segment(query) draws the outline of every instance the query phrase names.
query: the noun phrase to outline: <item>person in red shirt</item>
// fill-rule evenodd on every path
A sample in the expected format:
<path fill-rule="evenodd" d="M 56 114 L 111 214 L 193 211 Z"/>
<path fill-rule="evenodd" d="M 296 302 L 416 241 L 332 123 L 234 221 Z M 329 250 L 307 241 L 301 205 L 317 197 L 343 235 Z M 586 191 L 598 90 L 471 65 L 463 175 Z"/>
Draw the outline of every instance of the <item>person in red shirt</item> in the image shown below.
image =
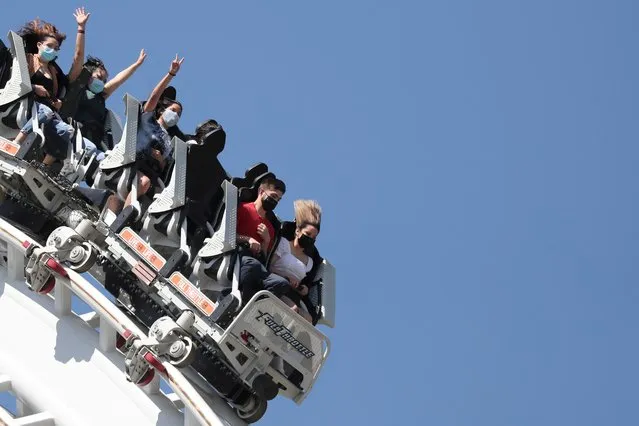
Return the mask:
<path fill-rule="evenodd" d="M 267 217 L 267 212 L 273 211 L 285 193 L 285 184 L 281 180 L 273 178 L 267 178 L 260 184 L 257 197 L 254 202 L 241 203 L 237 209 L 237 244 L 249 248 L 241 254 L 240 283 L 242 291 L 243 303 L 247 303 L 255 293 L 263 289 L 269 291 L 279 297 L 289 292 L 292 288 L 288 280 L 276 274 L 270 273 L 266 267 L 266 260 L 276 238 L 275 229 Z"/>

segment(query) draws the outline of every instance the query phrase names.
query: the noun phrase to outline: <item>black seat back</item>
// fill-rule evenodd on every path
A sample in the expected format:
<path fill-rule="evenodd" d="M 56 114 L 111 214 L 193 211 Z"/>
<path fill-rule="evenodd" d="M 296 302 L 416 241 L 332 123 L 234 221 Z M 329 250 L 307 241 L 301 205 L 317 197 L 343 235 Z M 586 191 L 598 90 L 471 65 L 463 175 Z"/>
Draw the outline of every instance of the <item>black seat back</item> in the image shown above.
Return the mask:
<path fill-rule="evenodd" d="M 188 210 L 187 216 L 198 226 L 204 226 L 207 221 L 217 225 L 221 216 L 223 197 L 222 183 L 226 180 L 230 180 L 230 177 L 217 158 L 220 151 L 219 147 L 225 143 L 226 135 L 223 129 L 219 128 L 206 135 L 201 145 L 189 145 L 187 156 L 186 191 Z"/>
<path fill-rule="evenodd" d="M 0 39 L 0 89 L 5 87 L 11 76 L 11 71 L 13 60 L 11 53 L 8 47 Z"/>
<path fill-rule="evenodd" d="M 236 177 L 232 179 L 231 183 L 238 188 L 239 200 L 240 203 L 255 201 L 261 181 L 267 177 L 276 178 L 275 173 L 269 172 L 268 167 L 265 163 L 258 163 L 245 171 L 245 176 L 242 178 Z"/>

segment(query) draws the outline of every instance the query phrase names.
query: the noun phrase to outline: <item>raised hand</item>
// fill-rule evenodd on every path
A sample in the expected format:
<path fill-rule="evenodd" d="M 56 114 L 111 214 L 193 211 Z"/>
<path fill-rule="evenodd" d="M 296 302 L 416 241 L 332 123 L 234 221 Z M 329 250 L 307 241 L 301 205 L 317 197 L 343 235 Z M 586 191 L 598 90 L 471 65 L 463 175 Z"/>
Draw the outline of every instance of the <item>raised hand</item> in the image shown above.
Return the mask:
<path fill-rule="evenodd" d="M 86 13 L 84 7 L 80 7 L 82 8 L 77 8 L 74 14 L 74 16 L 79 27 L 84 28 L 91 14 L 92 13 Z"/>
<path fill-rule="evenodd" d="M 180 69 L 182 62 L 183 64 L 184 58 L 178 61 L 178 56 L 176 53 L 176 56 L 174 60 L 173 60 L 171 64 L 169 73 L 175 76 Z"/>
<path fill-rule="evenodd" d="M 145 60 L 147 55 L 143 48 L 140 52 L 139 56 L 136 62 L 139 65 L 141 65 L 144 61 Z"/>

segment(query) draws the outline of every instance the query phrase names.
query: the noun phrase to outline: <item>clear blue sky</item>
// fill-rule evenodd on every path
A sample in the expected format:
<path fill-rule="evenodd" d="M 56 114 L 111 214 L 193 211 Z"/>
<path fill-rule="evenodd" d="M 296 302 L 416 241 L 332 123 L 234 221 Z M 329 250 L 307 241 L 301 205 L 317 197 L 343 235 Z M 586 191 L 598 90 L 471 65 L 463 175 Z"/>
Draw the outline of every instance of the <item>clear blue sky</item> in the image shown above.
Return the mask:
<path fill-rule="evenodd" d="M 317 198 L 326 212 L 318 246 L 338 269 L 338 328 L 328 331 L 334 352 L 312 394 L 301 408 L 286 400 L 274 402 L 261 424 L 320 426 L 333 424 L 467 426 L 639 425 L 638 361 L 639 189 L 637 129 L 639 65 L 636 46 L 639 3 L 631 1 L 348 1 L 300 2 L 289 1 L 197 2 L 140 2 L 116 0 L 86 4 L 92 15 L 87 28 L 87 53 L 102 56 L 112 74 L 135 60 L 141 47 L 150 53 L 144 66 L 109 103 L 120 114 L 124 91 L 145 99 L 176 53 L 187 57 L 175 83 L 185 108 L 181 126 L 186 131 L 210 116 L 221 121 L 229 138 L 221 161 L 236 176 L 254 162 L 266 161 L 290 188 L 277 213 L 291 218 L 294 198 Z M 32 1 L 3 8 L 0 23 L 5 32 L 38 14 L 74 35 L 73 3 Z M 69 67 L 73 48 L 72 37 L 64 45 L 60 63 Z"/>

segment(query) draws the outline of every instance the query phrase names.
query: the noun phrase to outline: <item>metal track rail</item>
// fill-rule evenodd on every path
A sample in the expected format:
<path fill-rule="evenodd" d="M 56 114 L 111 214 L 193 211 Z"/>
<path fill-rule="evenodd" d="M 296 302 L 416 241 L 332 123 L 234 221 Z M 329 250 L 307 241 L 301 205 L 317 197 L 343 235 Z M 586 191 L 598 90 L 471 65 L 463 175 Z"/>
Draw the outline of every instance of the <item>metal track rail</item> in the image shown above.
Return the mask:
<path fill-rule="evenodd" d="M 117 333 L 123 334 L 127 330 L 140 338 L 145 336 L 138 326 L 95 287 L 80 275 L 67 268 L 68 277 L 57 274 L 53 299 L 29 291 L 24 279 L 25 253 L 24 242 L 37 243 L 27 235 L 0 218 L 0 240 L 6 244 L 7 250 L 6 273 L 0 267 L 0 277 L 6 274 L 4 287 L 0 293 L 0 307 L 14 293 L 28 309 L 37 310 L 41 316 L 47 313 L 55 315 L 53 319 L 59 323 L 69 318 L 80 319 L 84 328 L 81 333 L 93 333 L 93 337 L 78 342 L 78 349 L 82 345 L 93 346 L 92 357 L 99 353 L 101 361 L 108 360 L 110 372 L 117 368 L 121 373 L 109 378 L 111 382 L 117 381 L 119 389 L 132 395 L 132 399 L 147 403 L 139 398 L 152 400 L 156 410 L 164 411 L 165 416 L 159 416 L 151 424 L 176 424 L 162 422 L 161 418 L 170 419 L 177 415 L 182 417 L 185 426 L 208 425 L 245 426 L 245 424 L 222 399 L 200 393 L 181 371 L 167 361 L 162 360 L 163 371 L 156 370 L 156 379 L 141 389 L 136 385 L 125 380 L 123 355 L 115 349 Z M 16 355 L 16 348 L 5 346 L 11 344 L 1 337 L 11 335 L 9 327 L 20 327 L 21 318 L 15 318 L 12 323 L 0 323 L 0 330 L 0 377 L 0 391 L 8 390 L 15 394 L 21 405 L 31 407 L 20 414 L 34 416 L 33 420 L 43 425 L 47 424 L 47 418 L 64 411 L 48 405 L 55 401 L 64 402 L 65 408 L 73 413 L 73 402 L 60 395 L 55 398 L 42 397 L 41 392 L 29 389 L 34 383 L 26 385 L 21 373 L 14 375 L 2 370 L 4 366 L 11 364 L 8 354 Z M 74 295 L 91 307 L 92 312 L 77 316 L 71 309 L 71 302 Z M 20 420 L 7 418 L 6 412 L 0 412 L 0 424 L 31 424 L 28 419 Z M 159 388 L 158 372 L 174 392 L 166 396 Z M 67 421 L 56 416 L 54 424 L 74 426 L 77 422 L 68 414 Z M 86 393 L 101 392 L 92 390 L 94 383 L 86 382 Z M 101 425 L 100 413 L 96 412 L 92 424 Z M 64 349 L 73 355 L 74 346 Z M 52 356 L 44 352 L 39 356 Z"/>

